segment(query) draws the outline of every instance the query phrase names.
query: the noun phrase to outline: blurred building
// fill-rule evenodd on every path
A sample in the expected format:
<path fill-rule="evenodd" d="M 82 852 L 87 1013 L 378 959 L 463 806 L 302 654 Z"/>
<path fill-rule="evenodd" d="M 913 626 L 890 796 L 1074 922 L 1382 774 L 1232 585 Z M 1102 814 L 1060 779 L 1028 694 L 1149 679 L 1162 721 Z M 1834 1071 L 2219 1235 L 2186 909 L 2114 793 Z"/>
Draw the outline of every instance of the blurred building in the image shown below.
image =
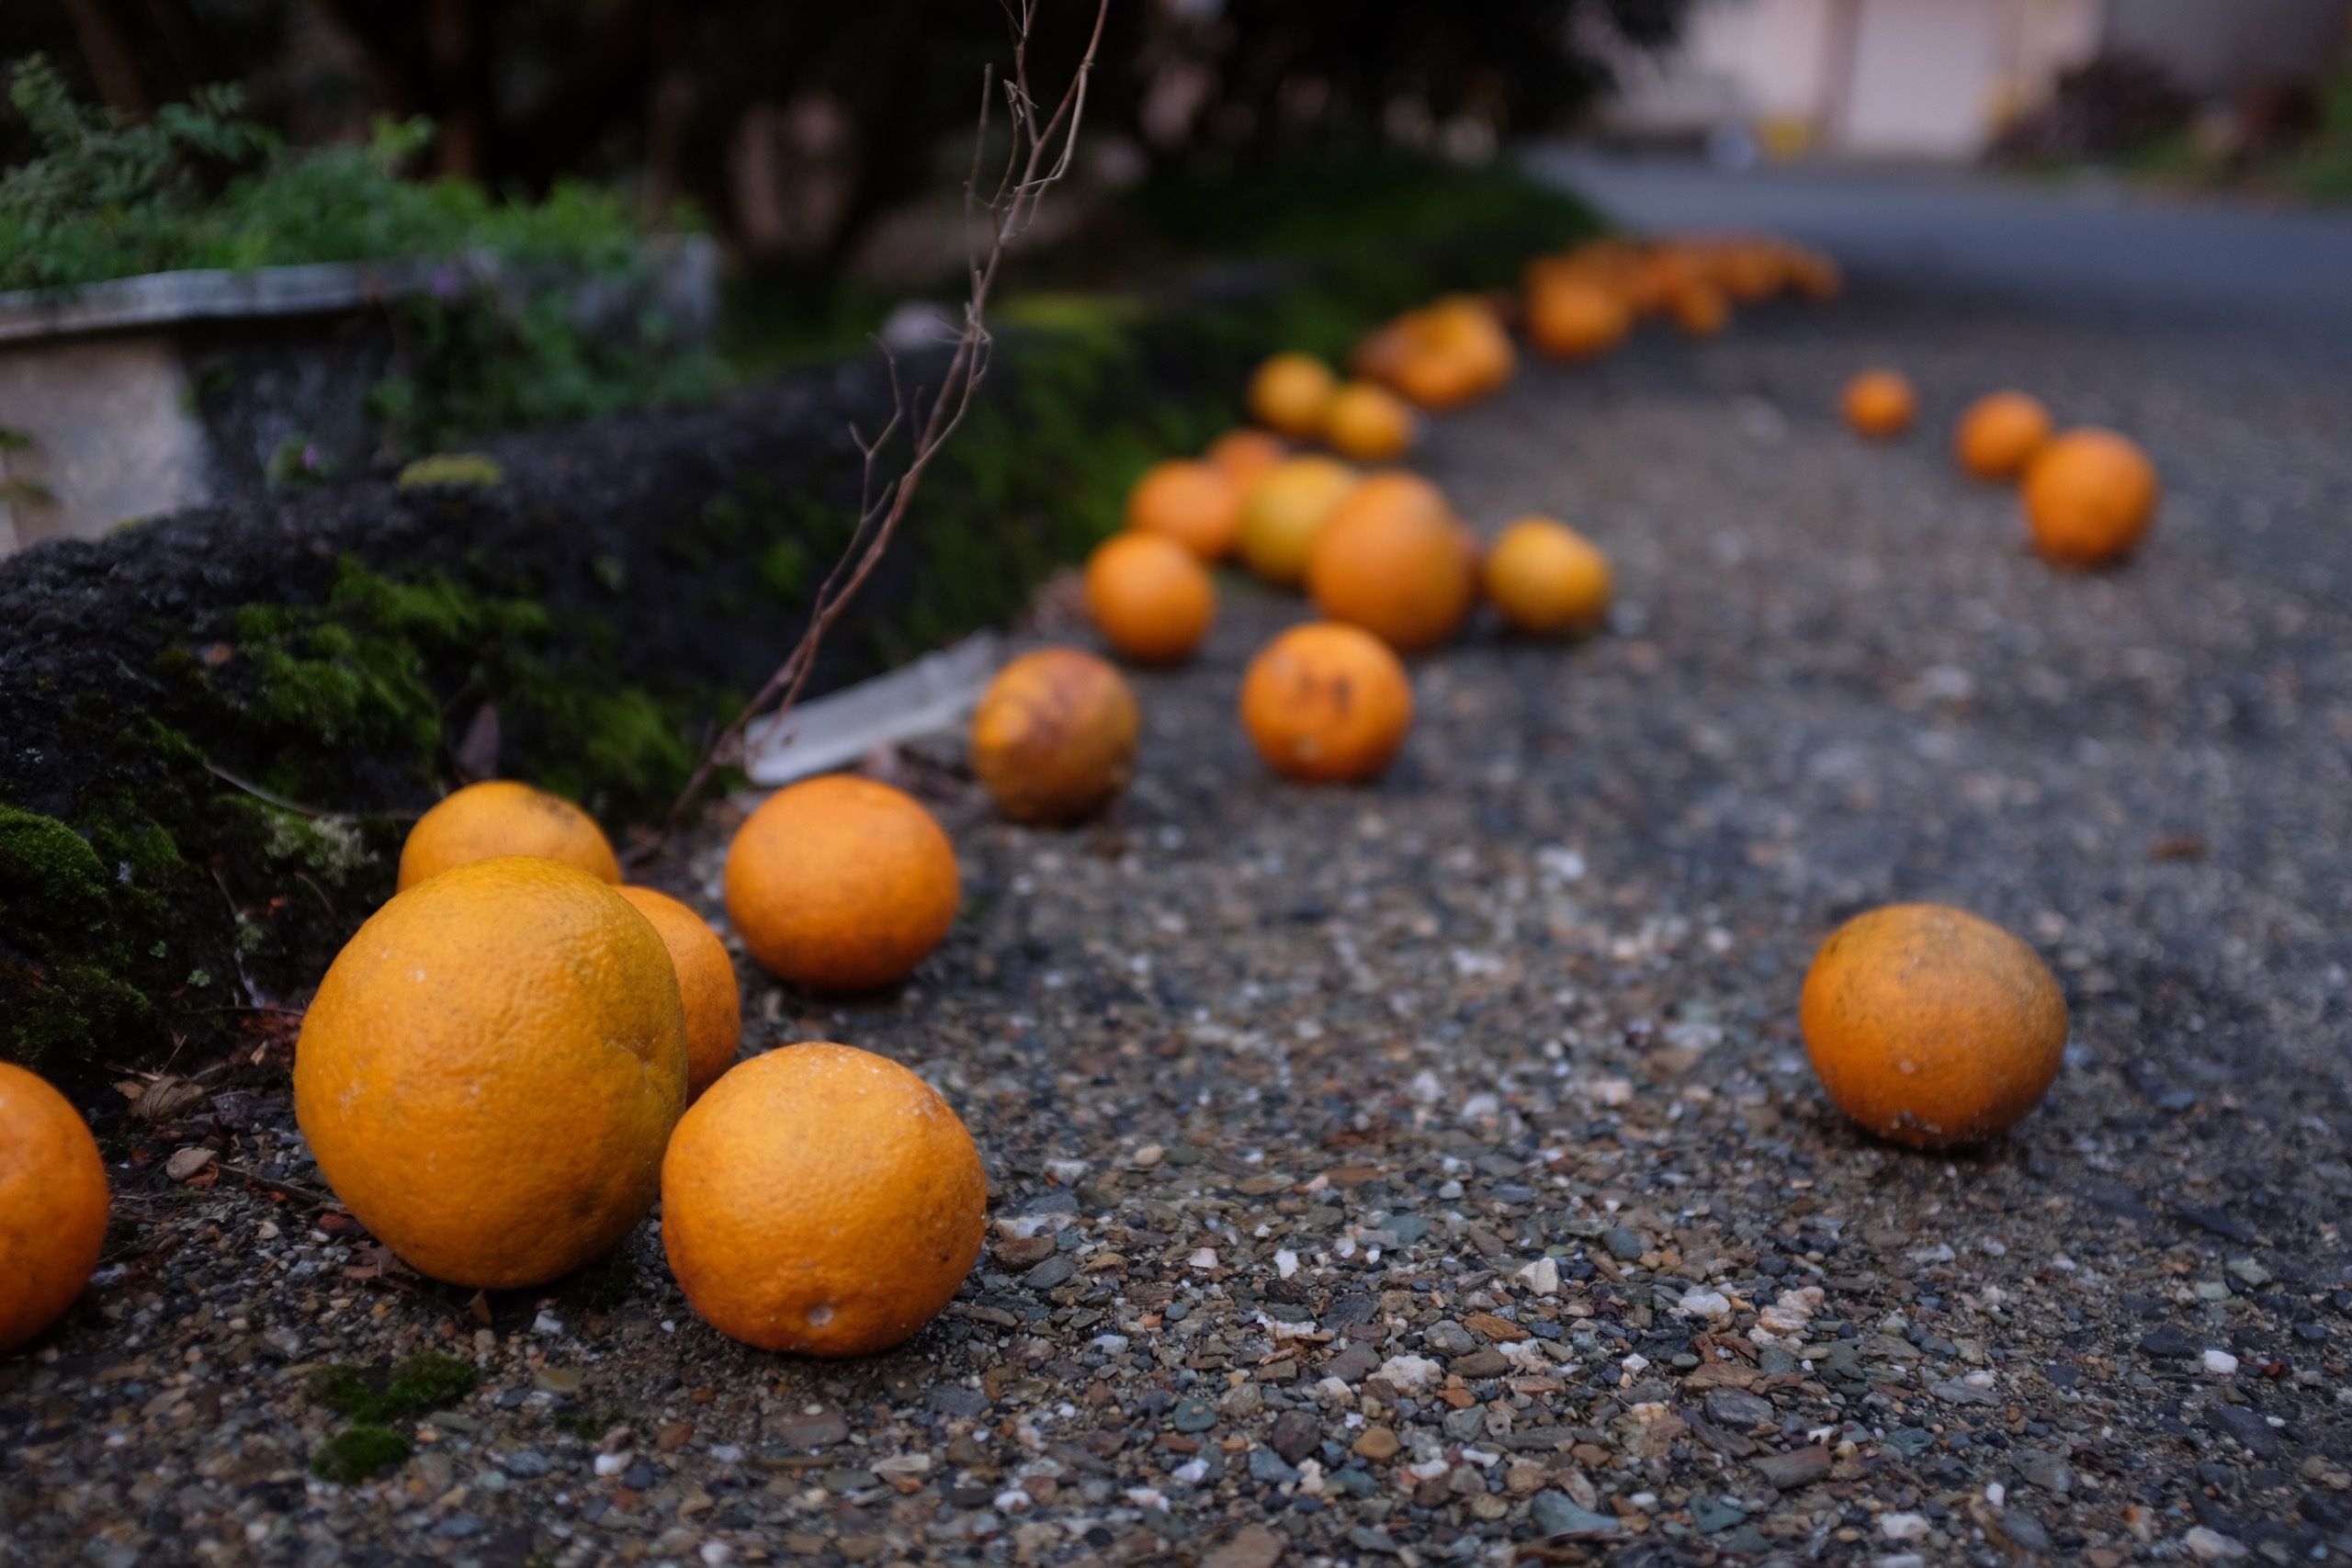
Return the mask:
<path fill-rule="evenodd" d="M 2126 52 L 2154 62 L 2190 94 L 2220 103 L 2283 85 L 2304 85 L 2343 59 L 2352 11 L 2347 0 L 1699 0 L 1681 46 L 1666 57 L 1625 63 L 1625 92 L 1608 116 L 1611 132 L 1642 139 L 1713 138 L 1735 148 L 1748 143 L 1776 157 L 1815 151 L 1871 156 L 1964 157 L 1975 154 L 2012 118 L 2046 98 L 2059 73 L 2105 53 Z"/>

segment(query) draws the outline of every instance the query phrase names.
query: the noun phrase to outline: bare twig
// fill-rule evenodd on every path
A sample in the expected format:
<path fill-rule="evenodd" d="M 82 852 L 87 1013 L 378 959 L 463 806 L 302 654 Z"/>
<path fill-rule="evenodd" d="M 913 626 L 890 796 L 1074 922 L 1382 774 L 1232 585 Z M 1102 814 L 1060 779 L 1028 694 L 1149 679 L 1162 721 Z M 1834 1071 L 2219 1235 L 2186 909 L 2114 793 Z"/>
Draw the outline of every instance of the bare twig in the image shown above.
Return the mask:
<path fill-rule="evenodd" d="M 962 422 L 990 365 L 993 341 L 986 326 L 987 308 L 1008 249 L 1035 221 L 1043 196 L 1072 168 L 1087 89 L 1110 12 L 1110 0 L 1100 0 L 1086 50 L 1051 113 L 1042 118 L 1029 77 L 1029 49 L 1041 0 L 1003 0 L 1012 51 L 1009 75 L 984 68 L 974 154 L 965 188 L 968 296 L 944 372 L 917 420 L 914 407 L 925 401 L 922 389 L 910 400 L 901 389 L 897 360 L 885 350 L 893 397 L 893 414 L 872 440 L 851 429 L 864 461 L 859 515 L 850 541 L 820 591 L 808 624 L 782 664 L 707 749 L 668 815 L 662 838 L 641 847 L 632 859 L 652 853 L 677 830 L 719 768 L 737 759 L 752 721 L 788 710 L 802 694 L 822 644 L 886 553 L 931 464 Z M 1004 170 L 984 200 L 979 187 L 996 98 L 1001 90 L 1012 130 Z M 885 477 L 885 449 L 904 428 L 911 443 L 903 468 Z"/>

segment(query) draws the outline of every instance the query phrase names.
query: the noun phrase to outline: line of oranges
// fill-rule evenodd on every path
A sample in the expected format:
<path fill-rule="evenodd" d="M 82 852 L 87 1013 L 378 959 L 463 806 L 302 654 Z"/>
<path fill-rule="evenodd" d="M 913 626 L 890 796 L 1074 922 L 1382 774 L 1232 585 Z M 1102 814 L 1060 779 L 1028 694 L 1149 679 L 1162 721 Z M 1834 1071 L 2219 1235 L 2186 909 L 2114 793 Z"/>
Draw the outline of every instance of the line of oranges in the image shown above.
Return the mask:
<path fill-rule="evenodd" d="M 663 1248 L 689 1303 L 719 1330 L 755 1346 L 827 1356 L 875 1352 L 911 1334 L 953 1298 L 982 1246 L 988 1187 L 970 1133 L 932 1087 L 888 1058 L 830 1042 L 790 1046 L 740 1063 L 741 995 L 725 944 L 692 908 L 655 890 L 628 886 L 603 830 L 575 806 L 516 782 L 489 782 L 456 791 L 417 821 L 401 852 L 398 891 L 337 955 L 306 1015 L 295 1059 L 296 1115 L 330 1188 L 368 1230 L 424 1274 L 481 1290 L 541 1284 L 594 1260 L 662 1201 Z M 1609 352 L 1650 316 L 1701 336 L 1723 330 L 1733 307 L 1786 293 L 1832 299 L 1841 282 L 1826 259 L 1777 240 L 1710 239 L 1643 245 L 1610 241 L 1532 265 L 1521 303 L 1458 296 L 1405 314 L 1368 335 L 1343 379 L 1310 355 L 1277 354 L 1252 377 L 1246 401 L 1263 429 L 1232 431 L 1199 458 L 1157 464 L 1133 489 L 1124 530 L 1087 562 L 1083 598 L 1106 644 L 1139 665 L 1189 659 L 1216 618 L 1215 565 L 1234 558 L 1273 587 L 1305 592 L 1322 618 L 1281 632 L 1250 660 L 1238 693 L 1242 728 L 1272 771 L 1306 784 L 1363 782 L 1393 761 L 1413 721 L 1412 684 L 1402 660 L 1454 637 L 1482 595 L 1516 634 L 1567 638 L 1600 629 L 1613 589 L 1606 554 L 1556 519 L 1520 518 L 1487 549 L 1434 484 L 1393 465 L 1417 440 L 1422 420 L 1494 391 L 1515 372 L 1512 312 L 1538 353 L 1572 364 Z M 1938 905 L 1876 909 L 1844 925 L 1820 949 L 1799 1008 L 1807 1045 L 1832 1100 L 1879 1135 L 1929 1147 L 1989 1136 L 2030 1110 L 2054 1077 L 2067 1032 L 2064 996 L 2038 956 L 2000 927 Z M 728 917 L 752 959 L 784 981 L 817 991 L 866 990 L 907 976 L 947 935 L 961 897 L 953 843 L 919 801 L 875 780 L 830 775 L 772 795 L 738 829 L 723 875 Z M 1073 823 L 1102 810 L 1133 777 L 1140 710 L 1125 677 L 1092 652 L 1047 647 L 1010 661 L 981 697 L 971 726 L 972 769 L 1003 815 L 1022 823 Z M 95 1266 L 107 1213 L 105 1173 L 87 1129 L 64 1100 L 28 1072 L 0 1068 L 0 1351 L 25 1341 L 70 1304 Z M 2052 437 L 2046 412 L 2007 393 L 1972 408 L 1956 439 L 1969 471 L 2023 481 L 2037 541 L 2056 560 L 2106 559 L 2135 542 L 2155 503 L 2154 477 L 2134 447 L 2104 431 Z M 1867 435 L 1899 434 L 1917 412 L 1908 383 L 1881 372 L 1848 389 L 1848 417 Z"/>

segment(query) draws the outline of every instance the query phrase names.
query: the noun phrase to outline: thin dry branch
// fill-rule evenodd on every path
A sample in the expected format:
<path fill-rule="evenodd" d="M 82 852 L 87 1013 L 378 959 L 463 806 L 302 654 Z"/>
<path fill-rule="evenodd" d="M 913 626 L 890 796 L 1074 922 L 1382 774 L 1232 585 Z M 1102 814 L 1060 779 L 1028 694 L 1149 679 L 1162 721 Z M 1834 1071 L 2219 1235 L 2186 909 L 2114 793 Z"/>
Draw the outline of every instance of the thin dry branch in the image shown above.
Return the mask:
<path fill-rule="evenodd" d="M 674 835 L 719 769 L 739 758 L 748 728 L 763 716 L 787 711 L 801 694 L 825 639 L 881 560 L 914 499 L 922 479 L 967 414 L 992 361 L 993 340 L 986 326 L 986 311 L 1007 251 L 1033 223 L 1046 192 L 1067 176 L 1073 164 L 1089 83 L 1107 23 L 1112 0 L 1100 0 L 1086 50 L 1050 115 L 1041 120 L 1029 77 L 1029 50 L 1040 0 L 1003 0 L 1011 38 L 1011 74 L 1000 78 L 992 65 L 984 69 L 973 160 L 965 190 L 968 291 L 959 330 L 944 373 L 918 423 L 912 412 L 925 398 L 922 388 L 910 400 L 901 389 L 897 360 L 885 347 L 894 412 L 878 434 L 869 441 L 853 426 L 850 433 L 864 459 L 859 514 L 850 540 L 819 592 L 808 625 L 780 667 L 709 746 L 667 816 L 662 839 L 639 852 L 649 855 Z M 1005 165 L 993 192 L 981 201 L 979 185 L 998 92 L 1002 92 L 1011 129 Z M 884 478 L 885 450 L 903 427 L 911 433 L 909 457 L 899 473 Z"/>

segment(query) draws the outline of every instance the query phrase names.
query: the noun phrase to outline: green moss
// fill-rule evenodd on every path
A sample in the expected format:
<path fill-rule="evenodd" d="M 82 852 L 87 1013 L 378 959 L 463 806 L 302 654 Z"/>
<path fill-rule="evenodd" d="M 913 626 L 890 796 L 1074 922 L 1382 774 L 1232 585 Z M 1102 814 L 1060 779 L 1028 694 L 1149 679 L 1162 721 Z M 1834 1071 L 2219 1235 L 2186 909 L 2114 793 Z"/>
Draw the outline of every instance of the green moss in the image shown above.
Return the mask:
<path fill-rule="evenodd" d="M 363 1424 L 351 1426 L 324 1440 L 313 1452 L 310 1467 L 322 1479 L 336 1484 L 354 1485 L 374 1478 L 401 1465 L 413 1454 L 413 1445 L 407 1436 L 380 1426 Z"/>
<path fill-rule="evenodd" d="M 395 482 L 401 491 L 432 488 L 490 488 L 504 482 L 503 468 L 490 457 L 477 453 L 443 453 L 418 458 L 401 468 Z"/>
<path fill-rule="evenodd" d="M 305 1395 L 314 1404 L 360 1423 L 384 1424 L 415 1417 L 459 1401 L 478 1385 L 478 1373 L 470 1363 L 444 1352 L 426 1350 L 413 1354 L 388 1369 L 340 1363 L 314 1371 L 305 1385 Z"/>

